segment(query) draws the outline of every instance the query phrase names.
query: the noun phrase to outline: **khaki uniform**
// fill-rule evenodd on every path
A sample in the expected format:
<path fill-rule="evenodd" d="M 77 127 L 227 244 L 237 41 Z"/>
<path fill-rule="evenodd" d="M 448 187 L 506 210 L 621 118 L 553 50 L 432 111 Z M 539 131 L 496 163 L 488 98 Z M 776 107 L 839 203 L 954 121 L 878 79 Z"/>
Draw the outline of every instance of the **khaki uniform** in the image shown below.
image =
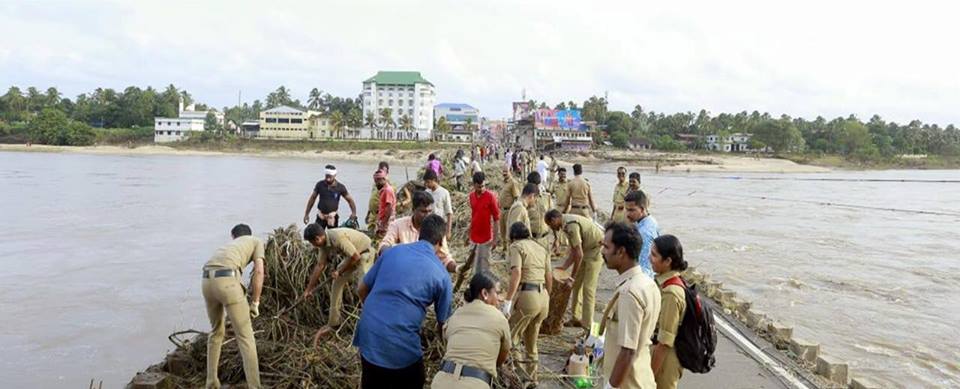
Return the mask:
<path fill-rule="evenodd" d="M 509 210 L 511 206 L 521 194 L 521 188 L 519 183 L 511 173 L 505 182 L 499 193 L 498 202 L 501 208 L 502 213 L 509 214 Z M 501 217 L 499 221 L 500 225 L 501 242 L 502 242 L 504 248 L 506 248 L 509 241 L 508 237 L 509 237 L 506 218 Z"/>
<path fill-rule="evenodd" d="M 552 202 L 549 196 L 541 194 L 539 194 L 533 205 L 528 208 L 528 212 L 531 220 L 530 230 L 533 238 L 543 245 L 543 241 L 550 230 L 544 218 L 545 214 L 552 208 Z"/>
<path fill-rule="evenodd" d="M 477 298 L 461 307 L 450 317 L 444 329 L 444 339 L 446 343 L 446 352 L 443 359 L 458 364 L 454 373 L 458 373 L 462 366 L 469 366 L 483 370 L 496 379 L 497 373 L 496 362 L 500 353 L 510 348 L 510 330 L 507 320 L 500 310 Z M 431 389 L 451 389 L 468 388 L 489 389 L 488 385 L 479 379 L 438 371 L 432 380 Z"/>
<path fill-rule="evenodd" d="M 684 314 L 686 307 L 685 293 L 682 287 L 675 285 L 671 285 L 661 290 L 661 306 L 657 326 L 658 330 L 656 342 L 670 347 L 659 372 L 655 376 L 658 389 L 675 389 L 682 374 L 682 367 L 679 362 L 674 345 L 674 341 L 677 335 L 680 323 Z M 671 278 L 679 275 L 679 271 L 670 271 L 661 275 L 656 275 L 656 281 L 658 285 Z"/>
<path fill-rule="evenodd" d="M 371 249 L 371 240 L 365 233 L 348 228 L 334 228 L 326 230 L 326 243 L 320 250 L 319 259 L 332 264 L 331 257 L 339 255 L 342 261 L 348 260 L 355 254 L 360 254 L 360 262 L 350 272 L 340 275 L 334 282 L 331 290 L 328 325 L 335 328 L 341 324 L 341 315 L 343 291 L 348 282 L 352 279 L 358 284 L 372 265 L 375 253 Z"/>
<path fill-rule="evenodd" d="M 605 323 L 605 354 L 603 358 L 603 376 L 609 380 L 621 348 L 625 348 L 635 351 L 634 360 L 619 388 L 625 389 L 654 388 L 656 384 L 651 365 L 651 355 L 650 351 L 651 339 L 655 329 L 660 310 L 661 297 L 659 288 L 655 282 L 644 274 L 641 266 L 635 266 L 626 272 L 617 276 L 614 283 L 618 285 L 614 297 L 609 304 L 616 304 L 606 309 L 609 313 L 603 319 Z"/>
<path fill-rule="evenodd" d="M 615 186 L 612 199 L 614 207 L 613 212 L 610 219 L 617 222 L 626 222 L 627 220 L 625 212 L 625 203 L 624 199 L 628 191 L 628 184 L 625 180 L 623 183 L 619 183 Z"/>
<path fill-rule="evenodd" d="M 521 198 L 516 200 L 510 208 L 508 212 L 507 220 L 505 224 L 507 232 L 507 237 L 509 237 L 509 230 L 515 222 L 522 222 L 529 230 L 531 227 L 531 222 L 528 211 Z"/>
<path fill-rule="evenodd" d="M 523 369 L 532 380 L 536 382 L 539 363 L 537 344 L 537 338 L 541 324 L 548 317 L 549 305 L 549 293 L 545 286 L 546 277 L 551 277 L 551 265 L 549 252 L 539 244 L 528 239 L 511 243 L 508 252 L 508 257 L 511 268 L 517 267 L 521 269 L 521 288 L 515 298 L 516 302 L 509 318 L 513 346 L 518 348 L 522 338 L 525 354 L 519 360 Z M 538 285 L 541 290 L 522 290 L 524 284 Z"/>
<path fill-rule="evenodd" d="M 232 324 L 242 359 L 245 378 L 249 388 L 261 388 L 257 352 L 246 293 L 240 277 L 242 270 L 253 261 L 264 258 L 264 243 L 257 238 L 249 235 L 239 237 L 217 250 L 203 268 L 205 272 L 226 269 L 235 271 L 235 275 L 231 277 L 202 278 L 202 289 L 208 316 L 212 329 L 207 339 L 207 369 L 206 388 L 221 388 L 218 376 L 218 366 L 225 333 L 225 314 Z"/>
<path fill-rule="evenodd" d="M 589 329 L 592 324 L 595 306 L 595 300 L 598 276 L 603 264 L 601 256 L 602 242 L 604 235 L 603 231 L 590 219 L 581 215 L 563 214 L 563 228 L 571 249 L 578 246 L 582 247 L 583 255 L 582 263 L 575 277 L 571 292 L 573 317 L 580 320 L 584 327 Z"/>
<path fill-rule="evenodd" d="M 552 189 L 551 191 L 554 195 L 556 199 L 556 209 L 563 211 L 563 207 L 566 205 L 569 198 L 569 181 L 557 181 L 552 185 Z"/>
<path fill-rule="evenodd" d="M 569 193 L 569 201 L 571 205 L 569 213 L 580 215 L 592 219 L 593 217 L 593 213 L 590 206 L 591 188 L 589 183 L 581 176 L 576 176 L 568 183 Z"/>

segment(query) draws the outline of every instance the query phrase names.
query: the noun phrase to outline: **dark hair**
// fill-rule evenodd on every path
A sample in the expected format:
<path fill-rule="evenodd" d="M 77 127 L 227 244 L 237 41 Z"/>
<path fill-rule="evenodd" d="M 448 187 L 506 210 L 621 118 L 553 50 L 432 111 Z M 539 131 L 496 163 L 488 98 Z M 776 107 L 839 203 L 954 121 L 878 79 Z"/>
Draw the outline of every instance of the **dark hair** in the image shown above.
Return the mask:
<path fill-rule="evenodd" d="M 475 172 L 472 178 L 472 182 L 475 184 L 483 184 L 485 180 L 485 176 L 483 172 Z"/>
<path fill-rule="evenodd" d="M 544 155 L 543 154 L 539 154 L 541 155 L 539 156 L 542 161 L 544 159 Z"/>
<path fill-rule="evenodd" d="M 556 209 L 552 209 L 546 213 L 544 219 L 545 217 L 545 221 L 554 220 L 554 219 L 562 217 L 563 213 Z"/>
<path fill-rule="evenodd" d="M 303 233 L 304 239 L 311 242 L 317 238 L 315 237 L 324 236 L 325 234 L 325 228 L 320 224 L 316 223 L 312 223 L 305 228 Z"/>
<path fill-rule="evenodd" d="M 528 173 L 527 180 L 527 182 L 530 183 L 538 185 L 542 182 L 541 177 L 539 173 L 535 171 Z"/>
<path fill-rule="evenodd" d="M 334 170 L 336 169 L 334 165 L 329 165 L 329 164 L 325 166 L 325 169 L 329 169 Z"/>
<path fill-rule="evenodd" d="M 389 170 L 390 167 L 389 166 L 388 162 L 384 161 L 380 161 L 378 165 L 378 170 Z"/>
<path fill-rule="evenodd" d="M 533 183 L 528 183 L 523 187 L 522 192 L 522 196 L 525 196 L 533 194 L 535 195 L 539 192 L 539 188 L 537 184 Z"/>
<path fill-rule="evenodd" d="M 646 195 L 642 190 L 635 190 L 627 193 L 624 198 L 624 202 L 630 202 L 646 210 L 649 208 L 649 199 Z"/>
<path fill-rule="evenodd" d="M 492 272 L 484 270 L 486 271 L 477 272 L 471 279 L 468 287 L 464 294 L 464 300 L 467 302 L 471 302 L 480 297 L 483 290 L 488 290 L 494 288 L 499 281 L 499 280 Z"/>
<path fill-rule="evenodd" d="M 581 175 L 582 173 L 582 165 L 578 163 L 573 165 L 573 171 L 575 175 Z"/>
<path fill-rule="evenodd" d="M 436 173 L 433 169 L 432 169 L 427 168 L 422 177 L 424 181 L 432 180 L 433 181 L 438 181 L 438 177 Z"/>
<path fill-rule="evenodd" d="M 446 232 L 446 221 L 440 216 L 432 213 L 422 221 L 420 225 L 419 240 L 424 240 L 434 245 L 440 244 Z"/>
<path fill-rule="evenodd" d="M 509 233 L 509 237 L 511 241 L 516 241 L 530 238 L 530 231 L 524 223 L 520 222 L 515 222 L 510 226 Z"/>
<path fill-rule="evenodd" d="M 653 242 L 658 252 L 663 259 L 670 258 L 671 260 L 671 270 L 677 270 L 682 271 L 688 269 L 688 264 L 683 257 L 683 249 L 679 239 L 672 235 L 666 234 L 655 238 Z"/>
<path fill-rule="evenodd" d="M 642 238 L 634 226 L 621 222 L 610 222 L 605 227 L 605 232 L 612 233 L 611 240 L 615 247 L 624 248 L 628 256 L 632 258 L 636 261 L 639 257 L 642 246 Z"/>
<path fill-rule="evenodd" d="M 252 235 L 252 230 L 248 225 L 240 223 L 234 226 L 231 230 L 231 234 L 234 239 L 241 236 Z"/>
<path fill-rule="evenodd" d="M 431 153 L 430 155 L 429 153 L 428 160 L 429 160 L 433 161 L 432 160 L 436 159 L 436 158 L 435 154 Z"/>
<path fill-rule="evenodd" d="M 428 206 L 434 203 L 433 197 L 425 191 L 419 190 L 413 193 L 412 200 L 412 205 L 413 209 L 416 209 Z"/>
<path fill-rule="evenodd" d="M 631 172 L 628 177 L 628 179 L 636 179 L 639 183 L 641 180 L 641 176 L 639 172 Z"/>
<path fill-rule="evenodd" d="M 567 171 L 565 167 L 560 167 L 556 170 L 559 172 L 563 172 L 565 173 Z"/>

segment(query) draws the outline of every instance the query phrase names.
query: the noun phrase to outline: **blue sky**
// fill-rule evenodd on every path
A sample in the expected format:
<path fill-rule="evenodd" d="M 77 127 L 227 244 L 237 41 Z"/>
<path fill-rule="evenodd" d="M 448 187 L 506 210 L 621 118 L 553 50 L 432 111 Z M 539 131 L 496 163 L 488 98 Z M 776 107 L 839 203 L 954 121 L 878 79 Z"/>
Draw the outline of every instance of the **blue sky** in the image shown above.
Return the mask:
<path fill-rule="evenodd" d="M 503 117 L 525 89 L 529 98 L 553 103 L 608 93 L 612 108 L 630 111 L 635 104 L 657 112 L 697 111 L 703 107 L 713 113 L 759 110 L 811 118 L 845 116 L 853 112 L 865 120 L 875 113 L 900 123 L 914 119 L 943 124 L 960 122 L 960 53 L 956 51 L 955 4 L 920 0 L 894 4 L 854 1 L 702 1 L 657 2 L 421 1 L 273 2 L 234 1 L 7 1 L 0 3 L 0 87 L 57 86 L 68 98 L 100 86 L 121 89 L 129 85 L 162 87 L 171 83 L 190 91 L 197 100 L 219 107 L 236 103 L 238 90 L 248 102 L 284 84 L 303 100 L 313 86 L 339 96 L 357 96 L 363 80 L 379 70 L 418 70 L 437 86 L 441 102 L 466 102 L 479 108 L 486 117 Z"/>

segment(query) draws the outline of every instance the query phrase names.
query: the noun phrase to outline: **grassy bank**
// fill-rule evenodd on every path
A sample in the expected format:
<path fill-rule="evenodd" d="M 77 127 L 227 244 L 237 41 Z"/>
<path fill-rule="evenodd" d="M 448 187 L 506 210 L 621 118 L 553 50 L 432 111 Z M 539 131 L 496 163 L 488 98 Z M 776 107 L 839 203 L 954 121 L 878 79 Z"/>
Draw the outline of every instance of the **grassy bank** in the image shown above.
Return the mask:
<path fill-rule="evenodd" d="M 321 141 L 301 140 L 277 140 L 251 139 L 230 137 L 215 139 L 189 139 L 185 141 L 165 144 L 176 149 L 227 152 L 289 151 L 302 152 L 319 150 L 330 151 L 394 150 L 416 150 L 428 148 L 433 149 L 450 149 L 464 146 L 452 144 L 445 144 L 433 142 L 393 141 L 339 140 L 325 140 Z"/>
<path fill-rule="evenodd" d="M 860 170 L 910 169 L 960 169 L 960 157 L 956 156 L 929 155 L 924 158 L 879 157 L 871 159 L 855 159 L 833 154 L 782 154 L 775 157 L 790 160 L 799 164 L 845 169 Z"/>

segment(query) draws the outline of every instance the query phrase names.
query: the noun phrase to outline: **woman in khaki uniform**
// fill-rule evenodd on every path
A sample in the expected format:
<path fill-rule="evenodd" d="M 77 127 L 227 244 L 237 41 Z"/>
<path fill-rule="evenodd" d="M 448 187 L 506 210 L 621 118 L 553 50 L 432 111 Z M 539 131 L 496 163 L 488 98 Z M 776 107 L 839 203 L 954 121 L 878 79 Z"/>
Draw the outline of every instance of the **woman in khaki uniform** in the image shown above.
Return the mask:
<path fill-rule="evenodd" d="M 508 250 L 508 257 L 510 264 L 510 280 L 504 312 L 508 313 L 513 345 L 518 348 L 522 337 L 525 354 L 518 360 L 532 382 L 536 384 L 539 357 L 537 347 L 537 338 L 541 324 L 547 318 L 549 309 L 549 293 L 552 288 L 552 276 L 550 272 L 550 257 L 548 251 L 532 239 L 528 228 L 521 223 L 515 223 L 510 226 L 510 238 L 512 242 Z"/>
<path fill-rule="evenodd" d="M 449 319 L 444 329 L 444 338 L 446 342 L 446 351 L 439 370 L 433 378 L 431 388 L 436 389 L 486 389 L 491 387 L 493 381 L 497 376 L 497 367 L 506 360 L 510 347 L 510 331 L 506 317 L 498 308 L 501 302 L 501 286 L 496 277 L 488 271 L 482 271 L 474 275 L 464 296 L 466 304 L 460 307 Z"/>
<path fill-rule="evenodd" d="M 652 360 L 652 367 L 658 389 L 675 389 L 682 374 L 682 368 L 677 357 L 674 343 L 686 306 L 685 293 L 683 288 L 676 285 L 662 286 L 668 280 L 674 277 L 678 277 L 679 273 L 687 269 L 687 263 L 683 257 L 683 250 L 679 240 L 674 235 L 662 235 L 654 239 L 651 249 L 651 264 L 656 276 L 657 284 L 661 286 L 661 308 L 657 326 L 656 343 L 653 347 Z"/>

